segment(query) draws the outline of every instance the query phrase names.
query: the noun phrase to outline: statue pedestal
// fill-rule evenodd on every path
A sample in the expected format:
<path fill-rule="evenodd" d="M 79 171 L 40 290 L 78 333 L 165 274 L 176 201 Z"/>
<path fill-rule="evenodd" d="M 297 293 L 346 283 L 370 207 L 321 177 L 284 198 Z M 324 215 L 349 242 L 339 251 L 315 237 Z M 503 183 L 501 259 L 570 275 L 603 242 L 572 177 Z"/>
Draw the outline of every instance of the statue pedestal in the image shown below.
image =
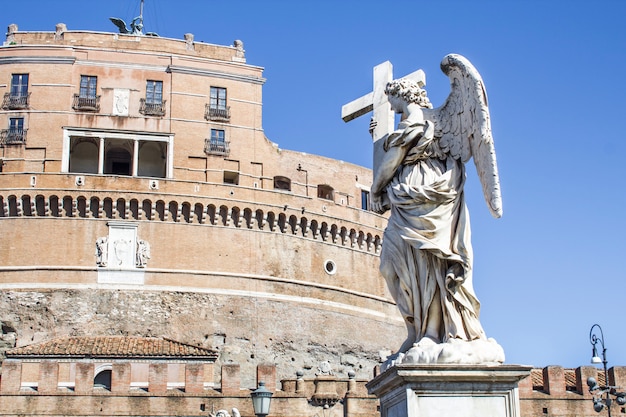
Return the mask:
<path fill-rule="evenodd" d="M 529 375 L 531 367 L 515 365 L 479 365 L 429 364 L 425 365 L 409 364 L 402 364 L 391 367 L 367 383 L 368 392 L 379 397 L 381 417 L 520 417 L 520 409 L 517 382 Z"/>

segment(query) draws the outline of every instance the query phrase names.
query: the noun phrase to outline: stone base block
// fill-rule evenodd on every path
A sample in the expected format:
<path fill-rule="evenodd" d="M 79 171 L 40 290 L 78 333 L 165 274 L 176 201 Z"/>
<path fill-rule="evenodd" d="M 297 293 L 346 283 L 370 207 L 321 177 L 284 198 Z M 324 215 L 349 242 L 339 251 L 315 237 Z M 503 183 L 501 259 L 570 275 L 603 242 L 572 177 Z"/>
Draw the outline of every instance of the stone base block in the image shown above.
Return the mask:
<path fill-rule="evenodd" d="M 381 417 L 520 417 L 519 399 L 517 386 L 519 381 L 529 375 L 531 367 L 514 365 L 432 365 L 398 365 L 390 368 L 367 383 L 368 392 L 379 397 Z"/>

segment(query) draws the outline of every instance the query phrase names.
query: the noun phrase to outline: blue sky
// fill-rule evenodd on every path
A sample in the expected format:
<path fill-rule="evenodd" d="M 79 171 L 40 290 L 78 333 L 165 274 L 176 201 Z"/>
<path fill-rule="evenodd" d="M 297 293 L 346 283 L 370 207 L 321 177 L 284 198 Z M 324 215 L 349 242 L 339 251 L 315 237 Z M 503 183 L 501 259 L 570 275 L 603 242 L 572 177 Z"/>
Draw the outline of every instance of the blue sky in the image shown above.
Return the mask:
<path fill-rule="evenodd" d="M 472 219 L 475 258 L 474 279 L 476 292 L 483 305 L 481 320 L 487 332 L 504 347 L 508 363 L 573 367 L 590 364 L 589 328 L 596 322 L 603 326 L 609 365 L 626 365 L 626 334 L 623 329 L 626 270 L 624 166 L 626 151 L 626 83 L 623 78 L 626 66 L 626 1 L 531 0 L 487 1 L 386 1 L 354 0 L 281 1 L 145 0 L 145 28 L 163 36 L 182 39 L 184 33 L 193 33 L 198 41 L 231 45 L 235 39 L 243 40 L 248 63 L 264 67 L 264 127 L 267 137 L 284 148 L 322 155 L 371 167 L 371 140 L 367 132 L 368 116 L 344 124 L 339 115 L 342 105 L 370 91 L 373 66 L 389 59 L 397 76 L 422 68 L 426 72 L 429 97 L 435 106 L 441 105 L 449 92 L 449 81 L 439 69 L 439 62 L 447 53 L 461 53 L 476 66 L 486 83 L 503 193 L 504 217 L 492 219 L 483 200 L 472 162 L 468 166 L 467 197 Z M 21 30 L 54 30 L 55 23 L 65 22 L 70 30 L 117 31 L 108 17 L 120 17 L 128 22 L 139 13 L 139 0 L 19 0 L 3 7 L 1 24 L 17 23 Z"/>

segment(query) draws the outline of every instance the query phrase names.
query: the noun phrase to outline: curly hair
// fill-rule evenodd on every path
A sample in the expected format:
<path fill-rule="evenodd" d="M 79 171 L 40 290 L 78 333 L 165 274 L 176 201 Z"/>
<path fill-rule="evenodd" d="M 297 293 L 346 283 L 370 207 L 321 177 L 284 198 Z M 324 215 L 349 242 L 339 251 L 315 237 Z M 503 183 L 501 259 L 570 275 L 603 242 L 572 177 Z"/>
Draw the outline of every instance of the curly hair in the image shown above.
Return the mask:
<path fill-rule="evenodd" d="M 421 88 L 418 83 L 410 79 L 402 78 L 387 83 L 385 90 L 385 94 L 399 97 L 409 103 L 415 103 L 426 108 L 432 108 L 432 105 L 428 99 L 426 90 Z"/>

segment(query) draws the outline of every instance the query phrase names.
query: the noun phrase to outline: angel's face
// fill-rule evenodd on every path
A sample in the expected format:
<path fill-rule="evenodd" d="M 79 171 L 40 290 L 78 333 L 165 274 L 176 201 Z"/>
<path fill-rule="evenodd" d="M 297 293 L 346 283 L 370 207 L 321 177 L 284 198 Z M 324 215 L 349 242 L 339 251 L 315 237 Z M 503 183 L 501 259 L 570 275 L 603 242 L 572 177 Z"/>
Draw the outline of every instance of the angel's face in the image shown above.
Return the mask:
<path fill-rule="evenodd" d="M 391 109 L 396 113 L 402 113 L 403 111 L 403 107 L 404 101 L 399 97 L 395 95 L 388 95 L 388 100 L 391 106 Z"/>

